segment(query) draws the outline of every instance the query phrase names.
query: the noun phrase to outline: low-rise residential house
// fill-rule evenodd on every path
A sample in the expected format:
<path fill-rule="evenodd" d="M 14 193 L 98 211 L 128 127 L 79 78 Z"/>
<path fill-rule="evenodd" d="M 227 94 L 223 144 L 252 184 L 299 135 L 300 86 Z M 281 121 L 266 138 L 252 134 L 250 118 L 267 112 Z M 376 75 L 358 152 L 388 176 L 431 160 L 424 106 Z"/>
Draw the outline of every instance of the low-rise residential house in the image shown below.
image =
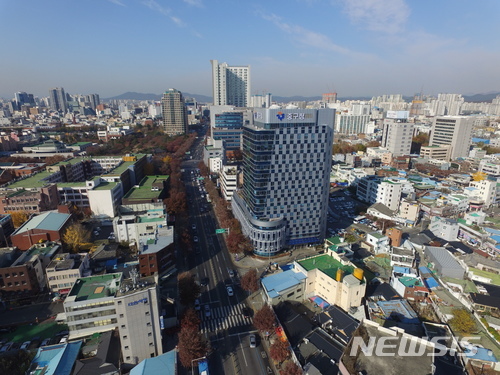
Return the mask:
<path fill-rule="evenodd" d="M 483 204 L 483 207 L 488 208 L 493 204 L 497 203 L 496 198 L 497 180 L 484 179 L 479 181 L 471 181 L 470 186 L 464 189 L 464 195 L 468 196 L 470 201 L 480 200 Z"/>
<path fill-rule="evenodd" d="M 427 289 L 419 278 L 410 276 L 396 276 L 394 275 L 391 279 L 391 286 L 405 299 L 417 302 L 422 302 L 426 301 L 429 295 L 430 291 Z M 393 272 L 396 273 L 396 270 Z"/>
<path fill-rule="evenodd" d="M 384 253 L 388 253 L 390 249 L 389 242 L 389 238 L 378 232 L 367 233 L 365 241 L 361 242 L 361 247 L 365 248 L 370 251 L 375 255 Z"/>
<path fill-rule="evenodd" d="M 415 264 L 415 249 L 409 249 L 402 247 L 398 247 L 392 246 L 390 252 L 390 258 L 391 266 L 395 266 L 408 267 L 412 268 Z"/>
<path fill-rule="evenodd" d="M 456 241 L 458 237 L 459 225 L 457 221 L 452 219 L 444 218 L 438 216 L 434 216 L 431 218 L 431 222 L 429 226 L 429 229 L 434 235 L 447 241 Z"/>
<path fill-rule="evenodd" d="M 395 215 L 395 211 L 392 210 L 388 208 L 388 207 L 381 203 L 376 203 L 372 205 L 367 209 L 367 214 L 378 218 L 390 220 L 393 220 Z"/>
<path fill-rule="evenodd" d="M 478 225 L 478 226 L 483 224 L 487 216 L 485 212 L 481 211 L 475 211 L 473 212 L 469 212 L 465 214 L 464 219 L 467 225 Z"/>
<path fill-rule="evenodd" d="M 426 257 L 433 265 L 434 270 L 442 277 L 449 277 L 459 279 L 463 279 L 465 275 L 465 269 L 457 260 L 447 249 L 443 247 L 425 246 L 424 253 Z"/>
<path fill-rule="evenodd" d="M 420 212 L 420 204 L 416 201 L 404 198 L 401 201 L 399 206 L 398 217 L 404 219 L 407 224 L 412 226 L 416 224 L 419 218 Z"/>
<path fill-rule="evenodd" d="M 45 271 L 46 273 L 47 283 L 49 288 L 52 293 L 56 293 L 60 295 L 64 295 L 68 293 L 78 278 L 86 276 L 89 271 L 89 253 L 83 253 L 73 254 L 67 253 L 59 253 L 47 267 Z"/>

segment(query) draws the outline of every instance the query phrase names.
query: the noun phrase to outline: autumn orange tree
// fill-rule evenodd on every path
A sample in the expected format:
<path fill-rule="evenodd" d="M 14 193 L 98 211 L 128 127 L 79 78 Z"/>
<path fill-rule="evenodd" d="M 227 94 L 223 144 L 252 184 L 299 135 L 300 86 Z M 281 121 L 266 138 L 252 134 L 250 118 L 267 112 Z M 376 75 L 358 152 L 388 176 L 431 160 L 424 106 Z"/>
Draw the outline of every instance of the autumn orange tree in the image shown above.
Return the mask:
<path fill-rule="evenodd" d="M 178 280 L 179 300 L 183 305 L 187 306 L 192 305 L 197 297 L 200 293 L 201 289 L 199 284 L 194 280 L 194 275 L 189 272 L 184 272 L 178 275 Z"/>
<path fill-rule="evenodd" d="M 256 292 L 259 288 L 259 281 L 256 270 L 254 269 L 250 269 L 249 271 L 244 274 L 241 278 L 241 287 L 245 290 L 251 292 Z"/>
<path fill-rule="evenodd" d="M 181 320 L 181 329 L 178 336 L 178 353 L 181 363 L 185 368 L 189 368 L 191 365 L 193 360 L 200 358 L 206 355 L 207 351 L 207 343 L 203 338 L 199 330 L 199 319 L 193 309 L 188 309 Z"/>
<path fill-rule="evenodd" d="M 295 363 L 290 360 L 291 361 L 287 361 L 283 367 L 283 369 L 284 370 L 280 371 L 280 375 L 302 375 L 303 373 L 303 371 L 301 367 Z"/>
<path fill-rule="evenodd" d="M 271 332 L 274 328 L 276 321 L 274 312 L 270 306 L 266 303 L 260 310 L 256 312 L 253 321 L 254 326 L 261 332 Z"/>
<path fill-rule="evenodd" d="M 291 354 L 288 341 L 283 341 L 279 339 L 276 339 L 270 347 L 269 349 L 271 358 L 276 361 L 280 364 L 289 358 L 290 358 Z"/>
<path fill-rule="evenodd" d="M 74 223 L 67 228 L 62 237 L 64 244 L 73 252 L 79 252 L 80 250 L 89 249 L 92 245 L 90 242 L 91 234 L 82 224 L 78 223 Z"/>

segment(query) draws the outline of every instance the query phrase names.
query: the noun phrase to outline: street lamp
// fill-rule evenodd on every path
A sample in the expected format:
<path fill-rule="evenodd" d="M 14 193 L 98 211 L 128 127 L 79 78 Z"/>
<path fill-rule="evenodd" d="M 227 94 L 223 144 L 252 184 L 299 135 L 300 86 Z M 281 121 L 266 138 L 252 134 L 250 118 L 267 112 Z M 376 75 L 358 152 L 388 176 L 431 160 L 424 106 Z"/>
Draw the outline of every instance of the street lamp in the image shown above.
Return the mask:
<path fill-rule="evenodd" d="M 194 366 L 193 362 L 196 361 L 204 359 L 206 359 L 206 356 L 205 356 L 198 358 L 194 359 L 191 361 L 192 365 L 192 374 L 194 374 Z"/>

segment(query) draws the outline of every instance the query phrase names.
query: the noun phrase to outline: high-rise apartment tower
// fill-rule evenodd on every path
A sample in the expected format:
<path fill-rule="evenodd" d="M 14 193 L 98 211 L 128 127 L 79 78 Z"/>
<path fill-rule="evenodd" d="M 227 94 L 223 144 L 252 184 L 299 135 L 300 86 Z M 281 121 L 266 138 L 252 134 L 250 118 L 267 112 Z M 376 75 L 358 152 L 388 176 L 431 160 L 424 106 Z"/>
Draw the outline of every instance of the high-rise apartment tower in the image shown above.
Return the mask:
<path fill-rule="evenodd" d="M 163 121 L 164 132 L 169 135 L 186 134 L 188 125 L 187 117 L 187 113 L 183 96 L 181 92 L 175 89 L 170 89 L 164 93 L 161 101 Z"/>
<path fill-rule="evenodd" d="M 230 66 L 226 63 L 220 63 L 216 60 L 211 60 L 212 68 L 213 96 L 213 105 L 232 105 L 238 107 L 245 107 L 249 106 L 250 96 L 250 66 Z"/>
<path fill-rule="evenodd" d="M 52 110 L 63 112 L 63 113 L 67 112 L 68 107 L 67 106 L 67 101 L 66 94 L 64 90 L 64 88 L 54 88 L 49 90 L 49 94 L 50 106 Z"/>

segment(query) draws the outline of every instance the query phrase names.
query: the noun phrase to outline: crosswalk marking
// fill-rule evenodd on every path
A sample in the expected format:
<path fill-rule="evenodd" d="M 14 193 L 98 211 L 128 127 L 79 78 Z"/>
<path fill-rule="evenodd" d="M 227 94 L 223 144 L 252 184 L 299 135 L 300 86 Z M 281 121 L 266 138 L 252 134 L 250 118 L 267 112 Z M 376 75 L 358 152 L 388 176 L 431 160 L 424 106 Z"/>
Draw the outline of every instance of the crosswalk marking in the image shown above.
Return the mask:
<path fill-rule="evenodd" d="M 252 319 L 243 316 L 243 310 L 245 305 L 241 303 L 240 304 L 229 306 L 221 306 L 211 309 L 211 315 L 209 318 L 202 314 L 201 333 L 216 332 L 239 326 L 248 325 L 252 323 Z"/>

